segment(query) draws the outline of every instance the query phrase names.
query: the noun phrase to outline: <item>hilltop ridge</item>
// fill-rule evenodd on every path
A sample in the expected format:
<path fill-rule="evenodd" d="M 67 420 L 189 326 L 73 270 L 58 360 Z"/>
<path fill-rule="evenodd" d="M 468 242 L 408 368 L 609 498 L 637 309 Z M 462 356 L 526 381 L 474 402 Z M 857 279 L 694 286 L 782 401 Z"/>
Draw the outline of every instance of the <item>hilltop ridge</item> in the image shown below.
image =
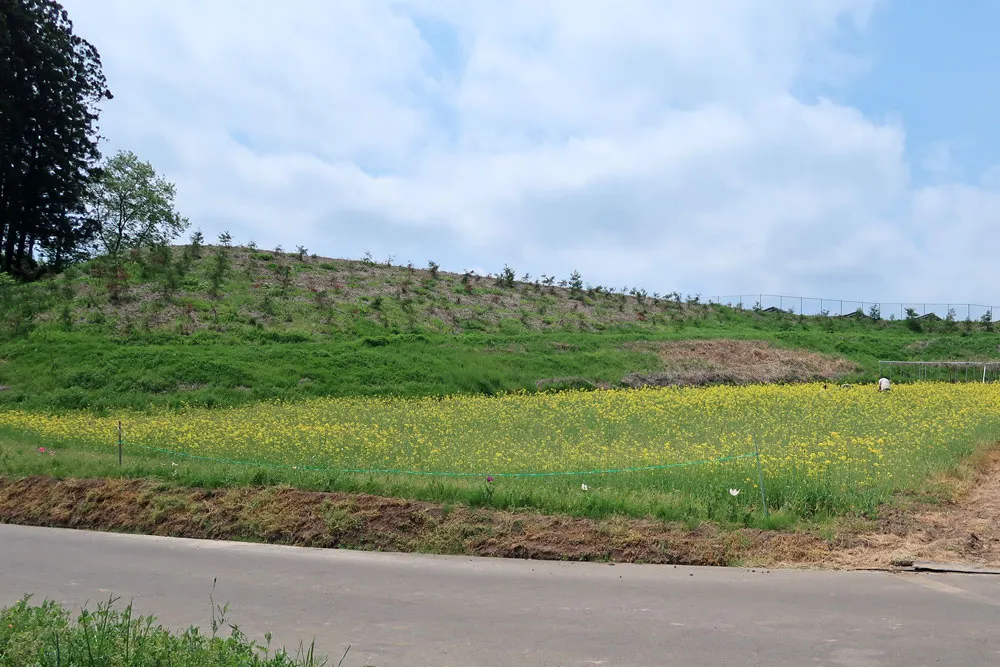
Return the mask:
<path fill-rule="evenodd" d="M 877 359 L 998 358 L 999 338 L 989 325 L 977 322 L 910 322 L 804 315 L 702 303 L 697 296 L 649 294 L 639 288 L 614 290 L 591 284 L 576 272 L 568 278 L 520 276 L 508 266 L 496 277 L 445 271 L 431 261 L 427 268 L 312 256 L 302 248 L 293 253 L 249 247 L 185 246 L 138 249 L 117 262 L 101 257 L 34 284 L 5 283 L 0 287 L 1 405 L 57 409 L 230 404 L 277 397 L 296 398 L 323 395 L 424 395 L 678 383 L 774 381 L 867 377 L 875 371 Z M 665 352 L 661 342 L 704 339 L 760 341 L 752 344 Z M 765 373 L 753 369 L 766 358 L 770 360 Z"/>

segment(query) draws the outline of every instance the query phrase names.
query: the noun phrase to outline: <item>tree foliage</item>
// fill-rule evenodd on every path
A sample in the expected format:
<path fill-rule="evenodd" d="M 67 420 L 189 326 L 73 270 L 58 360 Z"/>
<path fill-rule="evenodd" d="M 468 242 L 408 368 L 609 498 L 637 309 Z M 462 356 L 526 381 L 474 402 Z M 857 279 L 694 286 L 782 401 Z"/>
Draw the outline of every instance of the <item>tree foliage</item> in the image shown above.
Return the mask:
<path fill-rule="evenodd" d="M 56 269 L 80 257 L 97 228 L 86 215 L 85 200 L 90 183 L 97 175 L 99 102 L 112 97 L 103 74 L 99 52 L 89 42 L 73 34 L 73 25 L 62 5 L 54 0 L 0 0 L 0 270 L 28 278 L 36 271 L 37 257 L 43 257 Z"/>
<path fill-rule="evenodd" d="M 99 178 L 94 182 L 89 196 L 90 212 L 97 226 L 97 239 L 101 250 L 111 257 L 118 257 L 127 250 L 144 247 L 167 244 L 185 231 L 190 223 L 174 209 L 175 186 L 157 174 L 149 162 L 143 161 L 130 151 L 120 151 L 105 161 Z"/>

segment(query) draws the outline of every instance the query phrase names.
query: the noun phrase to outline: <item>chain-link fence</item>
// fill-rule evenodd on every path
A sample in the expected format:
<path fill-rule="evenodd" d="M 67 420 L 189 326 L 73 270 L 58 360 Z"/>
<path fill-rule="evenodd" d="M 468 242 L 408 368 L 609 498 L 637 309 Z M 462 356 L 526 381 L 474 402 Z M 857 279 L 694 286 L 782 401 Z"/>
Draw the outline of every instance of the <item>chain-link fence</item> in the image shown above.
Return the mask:
<path fill-rule="evenodd" d="M 987 319 L 992 321 L 995 307 L 991 305 L 962 303 L 889 302 L 808 297 L 757 293 L 709 297 L 709 302 L 741 309 L 775 310 L 806 315 L 825 315 L 838 317 L 861 316 L 888 319 L 934 318 L 973 321 Z"/>

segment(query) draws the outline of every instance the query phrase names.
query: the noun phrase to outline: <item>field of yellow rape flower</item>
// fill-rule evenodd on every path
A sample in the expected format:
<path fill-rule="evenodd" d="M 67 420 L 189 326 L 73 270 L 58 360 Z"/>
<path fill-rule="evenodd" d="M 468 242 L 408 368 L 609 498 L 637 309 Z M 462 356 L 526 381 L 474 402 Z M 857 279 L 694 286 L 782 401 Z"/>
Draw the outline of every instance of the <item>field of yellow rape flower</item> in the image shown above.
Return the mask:
<path fill-rule="evenodd" d="M 526 394 L 413 399 L 351 398 L 260 404 L 232 409 L 197 409 L 99 416 L 83 412 L 49 415 L 15 411 L 0 412 L 0 428 L 67 451 L 114 456 L 118 421 L 122 420 L 126 459 L 177 474 L 177 469 L 246 469 L 249 481 L 285 481 L 309 487 L 360 490 L 396 495 L 602 515 L 618 512 L 674 518 L 741 518 L 760 512 L 762 478 L 770 511 L 794 517 L 869 512 L 896 491 L 919 489 L 934 475 L 957 463 L 1000 431 L 1000 385 L 917 383 L 879 394 L 871 387 L 844 388 L 822 384 Z"/>

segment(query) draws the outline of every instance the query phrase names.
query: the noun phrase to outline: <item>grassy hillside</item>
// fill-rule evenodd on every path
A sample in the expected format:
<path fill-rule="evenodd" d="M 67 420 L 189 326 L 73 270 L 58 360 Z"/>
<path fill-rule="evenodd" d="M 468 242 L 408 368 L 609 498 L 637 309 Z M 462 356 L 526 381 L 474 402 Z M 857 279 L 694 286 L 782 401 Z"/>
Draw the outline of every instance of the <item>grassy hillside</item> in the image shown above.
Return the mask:
<path fill-rule="evenodd" d="M 558 281 L 547 276 L 518 278 L 510 268 L 499 277 L 449 273 L 434 266 L 416 268 L 245 248 L 189 247 L 140 250 L 119 266 L 99 259 L 51 279 L 28 285 L 0 283 L 0 405 L 45 409 L 140 407 L 151 405 L 229 405 L 262 399 L 335 395 L 485 393 L 567 386 L 612 386 L 634 373 L 643 378 L 665 371 L 670 360 L 652 345 L 659 341 L 724 338 L 768 341 L 777 347 L 809 350 L 845 358 L 859 365 L 852 379 L 872 379 L 879 359 L 1000 359 L 992 326 L 971 322 L 903 322 L 772 313 L 702 304 L 697 298 L 594 287 L 581 278 Z"/>

